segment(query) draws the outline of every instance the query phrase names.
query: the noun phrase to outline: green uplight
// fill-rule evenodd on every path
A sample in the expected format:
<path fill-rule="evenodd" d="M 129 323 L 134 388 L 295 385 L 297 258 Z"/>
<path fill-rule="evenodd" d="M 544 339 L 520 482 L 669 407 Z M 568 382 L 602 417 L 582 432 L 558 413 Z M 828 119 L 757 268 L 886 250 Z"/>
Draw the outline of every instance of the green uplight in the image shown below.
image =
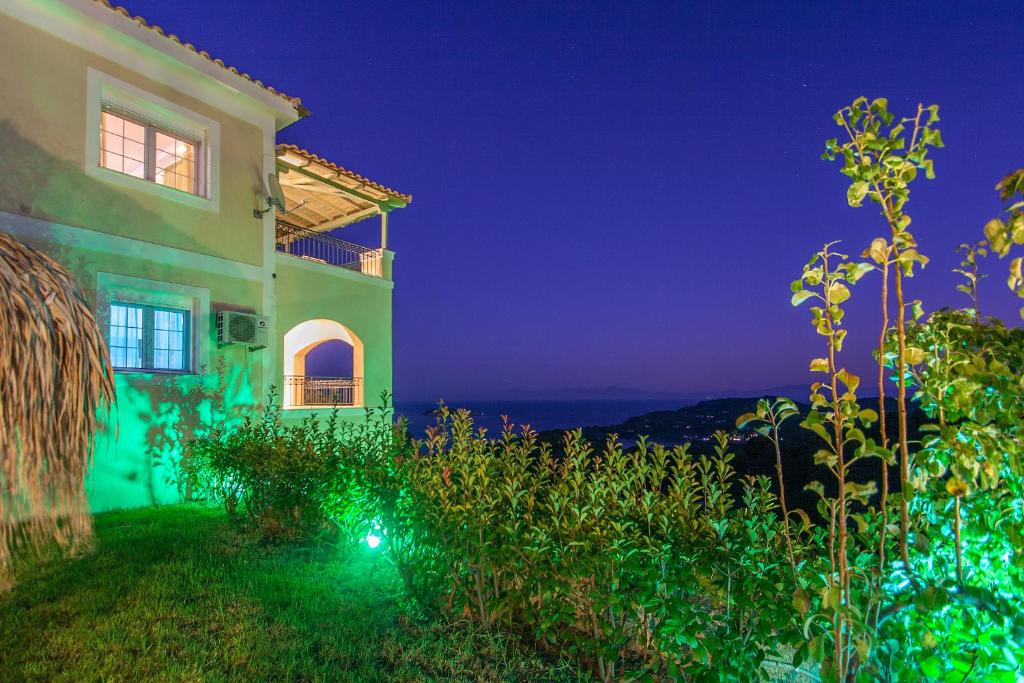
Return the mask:
<path fill-rule="evenodd" d="M 376 549 L 380 545 L 381 541 L 381 537 L 374 533 L 370 531 L 365 538 L 365 542 L 367 546 L 371 549 Z"/>

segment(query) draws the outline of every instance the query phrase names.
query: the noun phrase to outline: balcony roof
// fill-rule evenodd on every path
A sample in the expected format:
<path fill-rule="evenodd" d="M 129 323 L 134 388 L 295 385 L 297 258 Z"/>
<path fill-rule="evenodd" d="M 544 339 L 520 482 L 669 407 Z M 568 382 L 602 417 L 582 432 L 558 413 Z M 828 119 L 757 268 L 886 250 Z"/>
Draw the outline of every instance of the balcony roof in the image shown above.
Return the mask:
<path fill-rule="evenodd" d="M 323 231 L 345 226 L 396 208 L 402 208 L 412 201 L 412 196 L 394 190 L 293 145 L 280 144 L 276 147 L 278 176 L 286 201 L 288 211 L 286 218 L 289 222 L 307 229 Z"/>

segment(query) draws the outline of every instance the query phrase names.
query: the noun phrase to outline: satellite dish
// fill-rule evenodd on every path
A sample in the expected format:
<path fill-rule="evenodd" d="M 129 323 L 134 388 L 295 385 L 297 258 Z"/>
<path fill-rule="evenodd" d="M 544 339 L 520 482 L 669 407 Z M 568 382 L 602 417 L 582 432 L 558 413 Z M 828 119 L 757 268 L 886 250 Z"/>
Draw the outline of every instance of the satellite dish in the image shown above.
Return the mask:
<path fill-rule="evenodd" d="M 271 173 L 267 175 L 268 200 L 268 204 L 277 208 L 283 212 L 286 212 L 286 200 L 276 173 Z"/>
<path fill-rule="evenodd" d="M 255 218 L 260 218 L 265 214 L 276 208 L 284 215 L 286 215 L 299 208 L 305 205 L 308 201 L 304 200 L 289 211 L 286 207 L 286 199 L 277 176 L 274 172 L 267 175 L 267 182 L 264 189 L 267 194 L 267 208 L 263 210 L 255 209 L 253 213 Z"/>

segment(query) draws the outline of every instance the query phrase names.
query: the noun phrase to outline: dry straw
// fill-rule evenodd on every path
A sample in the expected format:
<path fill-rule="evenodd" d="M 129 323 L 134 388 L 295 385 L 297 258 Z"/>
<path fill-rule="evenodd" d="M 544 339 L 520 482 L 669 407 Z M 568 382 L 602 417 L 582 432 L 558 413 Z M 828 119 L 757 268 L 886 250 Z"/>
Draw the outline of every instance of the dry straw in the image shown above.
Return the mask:
<path fill-rule="evenodd" d="M 0 591 L 10 588 L 12 558 L 16 545 L 39 551 L 54 541 L 70 553 L 87 546 L 91 540 L 92 524 L 84 489 L 84 476 L 90 464 L 96 427 L 114 400 L 113 376 L 104 338 L 81 289 L 67 270 L 52 258 L 0 232 Z"/>

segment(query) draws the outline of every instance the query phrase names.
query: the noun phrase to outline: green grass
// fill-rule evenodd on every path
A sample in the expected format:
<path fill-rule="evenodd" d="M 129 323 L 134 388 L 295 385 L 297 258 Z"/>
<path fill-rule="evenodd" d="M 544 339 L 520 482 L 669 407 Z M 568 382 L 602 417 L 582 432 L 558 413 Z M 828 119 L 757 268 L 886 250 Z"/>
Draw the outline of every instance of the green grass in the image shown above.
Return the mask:
<path fill-rule="evenodd" d="M 82 557 L 19 564 L 14 591 L 0 598 L 0 681 L 46 680 L 323 681 L 562 681 L 590 680 L 570 665 L 547 662 L 513 636 L 483 632 L 468 624 L 426 618 L 404 598 L 396 574 L 379 552 L 363 548 L 344 556 L 336 550 L 265 545 L 234 530 L 221 513 L 188 505 L 102 514 L 96 517 L 96 550 Z"/>

